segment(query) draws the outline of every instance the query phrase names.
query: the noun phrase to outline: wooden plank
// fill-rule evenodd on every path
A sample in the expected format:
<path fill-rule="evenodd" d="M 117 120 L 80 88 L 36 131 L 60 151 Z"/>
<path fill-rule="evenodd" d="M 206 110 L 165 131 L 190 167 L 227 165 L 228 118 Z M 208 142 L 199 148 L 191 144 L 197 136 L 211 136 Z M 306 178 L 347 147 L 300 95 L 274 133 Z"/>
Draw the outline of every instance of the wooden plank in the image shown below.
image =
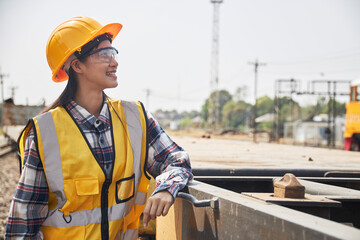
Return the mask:
<path fill-rule="evenodd" d="M 159 240 L 169 240 L 167 239 L 179 240 L 183 239 L 182 236 L 182 207 L 183 203 L 182 199 L 178 198 L 176 198 L 174 203 L 169 210 L 168 214 L 164 217 L 157 217 L 156 220 L 156 225 L 158 226 L 156 229 L 156 239 Z"/>
<path fill-rule="evenodd" d="M 325 197 L 321 196 L 317 196 L 309 194 L 305 194 L 305 198 L 303 199 L 291 198 L 282 198 L 276 197 L 271 193 L 260 193 L 242 192 L 243 195 L 255 198 L 266 202 L 273 203 L 284 206 L 294 206 L 327 207 L 341 207 L 341 203 L 340 202 L 325 198 Z"/>

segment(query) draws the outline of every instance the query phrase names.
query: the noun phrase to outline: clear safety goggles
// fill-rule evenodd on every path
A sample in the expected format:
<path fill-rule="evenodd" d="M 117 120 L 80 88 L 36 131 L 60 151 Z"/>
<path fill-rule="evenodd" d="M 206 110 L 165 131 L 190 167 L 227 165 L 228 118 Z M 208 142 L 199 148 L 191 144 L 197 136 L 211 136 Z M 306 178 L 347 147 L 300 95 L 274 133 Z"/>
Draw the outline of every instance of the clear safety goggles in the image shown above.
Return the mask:
<path fill-rule="evenodd" d="M 99 49 L 93 51 L 88 54 L 89 58 L 91 58 L 92 61 L 98 63 L 111 63 L 112 58 L 114 58 L 117 62 L 117 57 L 118 51 L 113 47 L 108 47 Z"/>

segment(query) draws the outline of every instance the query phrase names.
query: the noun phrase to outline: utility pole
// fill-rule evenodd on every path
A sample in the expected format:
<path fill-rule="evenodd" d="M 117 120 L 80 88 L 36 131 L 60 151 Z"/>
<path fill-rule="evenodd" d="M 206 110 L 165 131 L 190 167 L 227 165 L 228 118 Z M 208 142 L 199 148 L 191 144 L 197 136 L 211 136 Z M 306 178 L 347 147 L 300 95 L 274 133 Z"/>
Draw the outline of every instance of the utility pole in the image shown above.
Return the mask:
<path fill-rule="evenodd" d="M 9 75 L 7 74 L 3 74 L 1 71 L 1 67 L 0 69 L 0 77 L 1 91 L 2 103 L 4 103 L 4 84 L 3 80 L 5 77 L 9 77 Z"/>
<path fill-rule="evenodd" d="M 255 62 L 249 62 L 250 65 L 254 65 L 255 74 L 254 89 L 254 95 L 255 101 L 254 105 L 253 118 L 253 125 L 254 129 L 253 134 L 253 142 L 256 143 L 256 134 L 257 130 L 256 127 L 257 125 L 255 119 L 256 121 L 257 109 L 257 79 L 258 67 L 260 66 L 264 66 L 267 64 L 263 63 L 259 63 L 257 59 L 256 58 Z"/>
<path fill-rule="evenodd" d="M 148 88 L 143 90 L 146 92 L 146 108 L 149 112 L 149 99 L 151 92 L 152 91 Z"/>
<path fill-rule="evenodd" d="M 15 103 L 15 98 L 14 100 L 15 96 L 15 90 L 19 87 L 12 86 L 11 88 L 10 86 L 11 93 L 11 97 L 13 102 Z"/>
<path fill-rule="evenodd" d="M 335 130 L 336 132 L 336 113 L 337 115 L 336 110 L 336 82 L 333 82 L 333 106 L 332 104 L 333 110 L 333 126 L 331 134 L 332 138 L 332 148 L 335 148 L 335 143 L 336 139 L 335 138 L 336 134 Z"/>
<path fill-rule="evenodd" d="M 213 28 L 212 39 L 211 62 L 211 91 L 215 92 L 216 95 L 214 96 L 213 103 L 213 107 L 211 115 L 212 115 L 214 127 L 218 125 L 218 120 L 220 116 L 219 108 L 220 106 L 220 98 L 218 90 L 219 79 L 218 75 L 219 69 L 219 14 L 220 16 L 219 11 L 220 4 L 224 1 L 222 0 L 210 0 L 213 5 Z"/>

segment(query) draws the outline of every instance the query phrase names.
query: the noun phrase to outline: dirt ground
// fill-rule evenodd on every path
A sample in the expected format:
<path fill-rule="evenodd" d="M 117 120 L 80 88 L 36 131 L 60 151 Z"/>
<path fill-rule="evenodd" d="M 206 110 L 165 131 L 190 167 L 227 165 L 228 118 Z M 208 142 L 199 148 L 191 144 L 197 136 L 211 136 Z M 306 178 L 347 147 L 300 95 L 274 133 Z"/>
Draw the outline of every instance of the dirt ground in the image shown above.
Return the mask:
<path fill-rule="evenodd" d="M 190 137 L 173 135 L 172 139 L 181 146 L 189 153 L 191 162 L 193 168 L 213 168 L 217 169 L 222 168 L 252 168 L 256 167 L 261 168 L 316 168 L 350 170 L 360 170 L 360 152 L 354 152 L 332 149 L 310 147 L 279 144 L 262 142 L 254 143 L 248 140 L 234 139 L 225 139 Z"/>
<path fill-rule="evenodd" d="M 19 177 L 19 165 L 16 155 L 11 153 L 3 157 L 0 157 L 0 196 L 0 239 L 4 239 L 5 227 L 11 201 L 16 188 Z"/>

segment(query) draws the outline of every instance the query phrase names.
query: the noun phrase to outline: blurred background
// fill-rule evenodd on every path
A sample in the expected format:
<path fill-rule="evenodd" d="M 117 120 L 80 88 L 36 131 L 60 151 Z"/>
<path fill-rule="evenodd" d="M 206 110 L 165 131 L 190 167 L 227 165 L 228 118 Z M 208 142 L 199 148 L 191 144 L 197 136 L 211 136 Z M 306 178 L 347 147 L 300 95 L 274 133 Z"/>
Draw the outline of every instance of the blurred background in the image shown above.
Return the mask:
<path fill-rule="evenodd" d="M 335 151 L 331 148 L 360 151 L 360 0 L 122 0 L 0 0 L 0 163 L 2 167 L 0 171 L 1 192 L 0 197 L 0 240 L 4 232 L 10 203 L 19 175 L 19 167 L 15 156 L 16 140 L 27 121 L 56 99 L 65 87 L 66 83 L 56 83 L 51 80 L 51 72 L 46 59 L 46 44 L 49 36 L 57 25 L 75 16 L 88 16 L 104 24 L 119 22 L 124 26 L 112 45 L 119 50 L 117 74 L 119 85 L 116 89 L 109 89 L 105 92 L 115 99 L 140 100 L 174 139 L 190 153 L 193 166 L 201 168 L 238 167 L 266 167 L 287 168 L 296 170 L 311 167 L 359 169 L 358 152 Z M 324 148 L 307 148 L 276 144 L 252 144 L 266 142 L 297 144 Z M 344 211 L 345 215 L 352 213 L 359 229 L 358 204 L 353 209 Z M 267 233 L 278 234 L 266 225 Z M 271 215 L 277 225 L 285 222 L 276 219 Z M 339 230 L 340 234 L 351 231 Z M 258 225 L 253 225 L 256 233 Z"/>
<path fill-rule="evenodd" d="M 271 133 L 270 138 L 277 139 L 287 134 L 292 138 L 293 125 L 285 127 L 286 122 L 305 121 L 324 121 L 322 141 L 328 140 L 329 131 L 337 121 L 343 122 L 336 131 L 343 132 L 345 115 L 345 103 L 349 101 L 350 82 L 360 77 L 360 2 L 356 0 L 254 0 L 250 1 L 228 0 L 167 1 L 163 0 L 101 1 L 85 0 L 74 1 L 16 0 L 10 1 L 0 0 L 0 71 L 2 82 L 2 100 L 11 99 L 16 105 L 48 105 L 56 99 L 65 87 L 65 83 L 52 83 L 50 69 L 47 64 L 45 51 L 47 39 L 54 28 L 71 17 L 83 15 L 91 17 L 103 24 L 119 21 L 124 27 L 113 44 L 119 51 L 118 88 L 106 90 L 111 97 L 130 100 L 140 100 L 165 128 L 178 129 L 200 128 L 205 129 L 229 129 L 234 132 L 251 133 L 254 129 Z"/>

